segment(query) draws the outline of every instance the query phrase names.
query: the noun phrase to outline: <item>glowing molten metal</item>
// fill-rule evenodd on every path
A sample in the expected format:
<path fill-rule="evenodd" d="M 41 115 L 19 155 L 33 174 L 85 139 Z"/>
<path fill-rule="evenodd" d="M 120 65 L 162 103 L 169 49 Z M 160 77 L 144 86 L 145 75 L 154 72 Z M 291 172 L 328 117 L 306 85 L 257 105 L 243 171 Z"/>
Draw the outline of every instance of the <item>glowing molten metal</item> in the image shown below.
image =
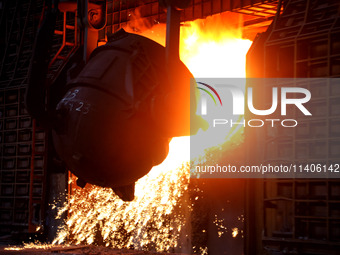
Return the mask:
<path fill-rule="evenodd" d="M 62 243 L 67 239 L 72 243 L 83 243 L 90 244 L 95 242 L 118 248 L 151 249 L 159 251 L 170 251 L 179 245 L 178 240 L 183 229 L 186 225 L 186 219 L 184 215 L 191 211 L 193 203 L 186 194 L 189 182 L 189 137 L 175 138 L 171 141 L 169 155 L 163 163 L 153 168 L 149 174 L 139 180 L 136 184 L 135 198 L 132 202 L 126 203 L 121 200 L 109 189 L 88 185 L 82 190 L 77 188 L 71 197 L 68 204 L 59 211 L 60 215 L 68 209 L 69 216 L 66 223 L 66 228 L 60 230 L 59 234 L 53 243 Z M 180 56 L 182 60 L 188 67 L 195 77 L 245 77 L 245 57 L 252 41 L 242 39 L 242 31 L 237 28 L 228 26 L 228 17 L 224 15 L 216 15 L 203 20 L 182 23 L 181 34 Z M 165 37 L 165 25 L 159 24 L 141 34 L 164 45 Z M 202 154 L 204 149 L 224 143 L 227 132 L 216 140 L 202 146 Z M 232 235 L 237 235 L 235 230 Z M 211 132 L 210 128 L 205 132 Z"/>

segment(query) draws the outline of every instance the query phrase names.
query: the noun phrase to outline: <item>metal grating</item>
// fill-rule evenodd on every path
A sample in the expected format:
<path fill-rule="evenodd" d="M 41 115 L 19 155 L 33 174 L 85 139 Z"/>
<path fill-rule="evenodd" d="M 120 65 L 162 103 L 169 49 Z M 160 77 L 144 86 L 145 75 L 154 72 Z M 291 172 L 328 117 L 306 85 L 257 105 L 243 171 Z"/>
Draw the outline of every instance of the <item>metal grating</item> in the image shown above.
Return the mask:
<path fill-rule="evenodd" d="M 35 122 L 29 115 L 24 104 L 25 87 L 27 86 L 27 77 L 34 41 L 42 15 L 44 0 L 27 0 L 25 1 L 3 1 L 0 10 L 0 21 L 1 35 L 0 42 L 2 49 L 0 55 L 1 64 L 0 69 L 0 188 L 0 236 L 6 236 L 10 234 L 19 233 L 37 232 L 39 226 L 43 226 L 45 222 L 46 201 L 47 155 L 47 140 L 48 136 Z M 55 34 L 51 51 L 51 63 L 49 69 L 48 80 L 52 81 L 58 74 L 70 55 L 79 47 L 79 42 L 75 11 L 60 11 L 57 21 Z"/>
<path fill-rule="evenodd" d="M 39 226 L 42 221 L 42 214 L 43 206 L 35 203 L 30 206 L 30 197 L 34 195 L 35 201 L 42 200 L 45 188 L 44 181 L 44 171 L 39 172 L 43 178 L 32 180 L 31 175 L 31 156 L 33 144 L 32 139 L 32 120 L 25 109 L 24 102 L 25 87 L 27 76 L 34 40 L 41 14 L 43 1 L 4 1 L 1 10 L 1 42 L 2 50 L 0 54 L 1 63 L 0 72 L 0 137 L 1 141 L 0 188 L 0 235 L 7 235 L 11 233 L 21 233 L 28 232 L 29 226 L 32 221 Z M 38 138 L 34 144 L 38 148 L 44 148 L 44 134 L 37 134 Z M 31 221 L 29 221 L 30 211 L 32 215 Z M 36 167 L 34 171 L 40 171 Z M 37 164 L 40 159 L 36 159 Z"/>
<path fill-rule="evenodd" d="M 254 234 L 263 231 L 262 245 L 268 254 L 337 254 L 339 249 L 340 233 L 340 179 L 264 179 L 257 187 L 263 191 L 261 198 L 257 198 L 258 204 L 257 209 L 250 209 L 249 213 L 263 210 L 264 214 L 262 219 L 258 216 Z M 323 77 L 336 78 L 340 77 L 339 55 L 340 51 L 340 16 L 338 12 L 339 6 L 338 1 L 307 1 L 291 0 L 286 3 L 284 11 L 264 35 L 259 36 L 248 53 L 247 75 L 251 77 L 291 77 L 312 78 Z M 312 99 L 307 106 L 314 115 L 307 119 L 293 112 L 287 118 L 298 119 L 299 123 L 298 127 L 290 130 L 283 128 L 269 128 L 262 133 L 257 132 L 258 138 L 257 152 L 252 160 L 266 162 L 320 163 L 325 164 L 339 163 L 340 134 L 338 130 L 340 121 L 339 112 L 340 91 L 336 83 L 330 81 L 322 87 L 317 83 L 311 82 L 302 86 L 310 90 L 312 94 Z M 265 88 L 261 96 L 266 97 Z M 251 136 L 256 134 L 248 130 Z"/>
<path fill-rule="evenodd" d="M 4 1 L 1 14 L 1 45 L 3 50 L 0 51 L 1 66 L 0 67 L 0 87 L 19 86 L 25 83 L 27 76 L 28 68 L 34 40 L 41 13 L 43 1 L 39 0 L 35 1 Z"/>
<path fill-rule="evenodd" d="M 233 11 L 249 15 L 247 24 L 252 25 L 267 21 L 272 19 L 276 12 L 277 1 L 266 0 L 268 1 L 250 0 L 237 1 L 233 0 L 192 0 L 190 6 L 183 11 L 181 17 L 181 21 L 189 21 L 197 19 L 205 18 L 208 16 L 228 11 Z M 105 40 L 105 36 L 116 31 L 122 27 L 125 27 L 132 18 L 136 18 L 137 12 L 151 27 L 153 24 L 166 23 L 166 14 L 160 5 L 158 0 L 136 1 L 132 0 L 122 1 L 107 0 L 107 24 L 105 28 L 99 32 L 99 40 Z"/>
<path fill-rule="evenodd" d="M 3 235 L 16 232 L 28 232 L 29 225 L 33 222 L 37 225 L 41 225 L 42 221 L 42 215 L 44 191 L 46 189 L 44 180 L 45 172 L 43 166 L 43 157 L 34 157 L 34 176 L 39 178 L 31 178 L 32 149 L 35 145 L 36 150 L 44 151 L 45 144 L 44 133 L 37 131 L 35 135 L 37 138 L 33 144 L 32 139 L 32 120 L 25 109 L 24 100 L 25 88 L 12 88 L 10 89 L 0 89 L 0 123 L 1 155 L 0 176 L 1 180 L 0 185 L 0 208 L 1 212 L 0 225 L 0 235 Z M 34 198 L 31 208 L 29 207 L 30 201 L 30 196 Z M 29 222 L 30 210 L 32 215 L 31 221 Z"/>

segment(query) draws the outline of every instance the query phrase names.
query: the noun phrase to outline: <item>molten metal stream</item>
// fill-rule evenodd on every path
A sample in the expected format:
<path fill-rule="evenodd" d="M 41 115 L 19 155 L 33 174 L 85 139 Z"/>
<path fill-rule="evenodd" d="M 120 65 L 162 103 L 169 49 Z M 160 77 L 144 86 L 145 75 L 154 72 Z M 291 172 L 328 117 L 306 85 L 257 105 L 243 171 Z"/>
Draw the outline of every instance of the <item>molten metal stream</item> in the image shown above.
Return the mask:
<path fill-rule="evenodd" d="M 109 189 L 88 185 L 83 189 L 76 189 L 72 195 L 67 205 L 59 209 L 59 216 L 68 210 L 68 216 L 65 227 L 59 230 L 58 236 L 53 243 L 63 244 L 66 240 L 70 243 L 78 244 L 82 243 L 89 244 L 96 243 L 119 248 L 150 249 L 158 251 L 171 251 L 180 245 L 179 240 L 186 226 L 186 216 L 193 208 L 194 201 L 190 200 L 188 195 L 189 173 L 189 137 L 173 138 L 170 144 L 170 151 L 167 159 L 160 165 L 153 168 L 150 173 L 136 183 L 135 201 L 125 203 L 121 200 Z M 252 41 L 242 39 L 241 29 L 224 25 L 230 23 L 225 15 L 216 15 L 203 20 L 199 20 L 184 23 L 181 29 L 181 38 L 180 53 L 182 61 L 186 64 L 195 77 L 245 77 L 245 57 Z M 165 25 L 159 24 L 141 34 L 164 45 L 165 31 Z M 202 145 L 202 152 L 204 155 L 204 149 L 224 143 L 227 132 L 217 139 L 209 144 Z M 234 229 L 227 234 L 237 235 L 237 229 Z M 202 253 L 206 251 L 206 247 L 201 247 Z M 136 25 L 131 29 L 136 30 Z"/>

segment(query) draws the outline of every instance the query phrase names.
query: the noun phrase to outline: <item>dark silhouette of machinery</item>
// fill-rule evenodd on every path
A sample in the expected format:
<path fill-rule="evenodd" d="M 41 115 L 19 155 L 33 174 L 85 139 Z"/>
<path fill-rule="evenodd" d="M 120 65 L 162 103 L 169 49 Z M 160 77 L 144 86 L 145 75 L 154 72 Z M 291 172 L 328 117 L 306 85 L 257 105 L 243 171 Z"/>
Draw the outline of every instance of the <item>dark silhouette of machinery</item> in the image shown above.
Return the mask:
<path fill-rule="evenodd" d="M 59 157 L 78 178 L 77 185 L 84 186 L 88 183 L 111 188 L 124 200 L 131 201 L 134 197 L 134 186 L 136 181 L 150 171 L 152 167 L 162 162 L 168 154 L 169 141 L 176 136 L 190 135 L 190 110 L 196 113 L 196 103 L 190 103 L 190 96 L 194 97 L 194 83 L 190 83 L 191 73 L 178 58 L 179 12 L 174 6 L 168 5 L 171 10 L 167 15 L 176 15 L 177 34 L 171 44 L 166 48 L 147 38 L 121 30 L 110 36 L 106 44 L 93 50 L 89 58 L 81 61 L 79 57 L 71 58 L 70 68 L 67 69 L 68 76 L 48 91 L 44 86 L 47 70 L 47 53 L 55 23 L 56 7 L 51 6 L 39 31 L 32 60 L 26 99 L 26 104 L 30 114 L 51 131 L 55 151 Z M 97 2 L 99 11 L 90 10 L 97 15 L 106 11 Z M 192 119 L 191 132 L 196 132 L 195 120 Z M 105 23 L 93 17 L 96 25 Z M 46 96 L 49 100 L 46 107 Z M 168 54 L 177 51 L 177 54 Z"/>

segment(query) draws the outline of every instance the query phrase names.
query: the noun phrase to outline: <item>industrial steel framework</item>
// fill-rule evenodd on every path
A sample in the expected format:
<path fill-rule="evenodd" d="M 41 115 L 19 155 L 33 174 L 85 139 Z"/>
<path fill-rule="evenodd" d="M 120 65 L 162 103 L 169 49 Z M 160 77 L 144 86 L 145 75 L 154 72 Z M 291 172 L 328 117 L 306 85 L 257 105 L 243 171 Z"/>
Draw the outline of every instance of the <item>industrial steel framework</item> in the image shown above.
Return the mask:
<path fill-rule="evenodd" d="M 269 0 L 265 1 L 257 0 L 245 0 L 241 1 L 227 0 L 192 0 L 188 8 L 184 9 L 181 14 L 181 21 L 188 21 L 205 18 L 208 16 L 228 11 L 236 12 L 247 15 L 249 20 L 245 21 L 245 26 L 251 25 L 260 27 L 263 26 L 267 26 L 274 16 L 276 12 L 277 4 L 277 0 Z M 148 21 L 150 25 L 166 22 L 166 14 L 160 5 L 158 0 L 138 1 L 131 0 L 121 1 L 107 0 L 107 23 L 105 28 L 99 32 L 99 39 L 104 40 L 106 35 L 115 32 L 120 28 L 126 26 L 131 18 L 133 18 L 137 8 L 140 17 Z"/>
<path fill-rule="evenodd" d="M 44 218 L 46 214 L 47 175 L 48 157 L 48 136 L 29 115 L 24 106 L 24 98 L 30 60 L 37 30 L 44 14 L 44 0 L 32 0 L 20 1 L 1 1 L 0 12 L 1 46 L 0 57 L 1 61 L 0 72 L 0 127 L 1 151 L 0 212 L 0 235 L 12 233 L 40 232 L 44 224 Z M 215 0 L 207 1 L 195 0 L 182 14 L 182 21 L 192 20 L 231 10 L 252 15 L 252 19 L 247 20 L 249 26 L 267 26 L 273 16 L 277 1 L 260 1 L 256 0 L 230 1 Z M 66 10 L 62 10 L 58 17 L 53 42 L 49 67 L 47 86 L 56 78 L 69 58 L 80 46 L 80 40 L 77 22 L 76 8 Z M 105 28 L 99 31 L 99 41 L 105 41 L 107 35 L 116 31 L 127 23 L 137 7 L 142 17 L 149 20 L 151 24 L 166 21 L 166 15 L 157 0 L 141 1 L 119 1 L 107 0 L 107 24 Z"/>
<path fill-rule="evenodd" d="M 45 136 L 42 131 L 34 128 L 34 122 L 26 111 L 24 104 L 25 87 L 34 40 L 42 11 L 43 1 L 3 1 L 1 9 L 1 49 L 0 57 L 2 61 L 0 68 L 0 110 L 1 156 L 0 209 L 0 234 L 24 233 L 30 230 L 36 232 L 36 226 L 41 226 L 44 207 L 44 196 L 46 188 L 44 163 L 45 141 Z M 37 152 L 36 156 L 32 156 L 32 150 Z"/>
<path fill-rule="evenodd" d="M 47 185 L 48 147 L 48 134 L 38 126 L 35 120 L 30 117 L 24 105 L 24 100 L 30 60 L 32 55 L 33 45 L 38 27 L 44 16 L 44 5 L 42 0 L 28 1 L 4 1 L 1 7 L 1 36 L 1 48 L 0 57 L 2 61 L 0 68 L 0 135 L 1 142 L 0 189 L 0 235 L 32 233 L 41 233 L 44 229 L 46 214 L 48 189 Z M 51 58 L 46 85 L 47 86 L 58 76 L 71 54 L 79 48 L 80 42 L 76 16 L 76 9 L 72 10 L 61 10 L 58 17 L 51 53 Z"/>
<path fill-rule="evenodd" d="M 0 235 L 16 232 L 38 231 L 38 226 L 43 226 L 46 202 L 47 139 L 48 135 L 38 128 L 25 109 L 23 102 L 29 64 L 35 36 L 41 17 L 43 6 L 43 0 L 34 0 L 17 1 L 3 1 L 0 10 L 1 47 L 0 56 L 0 137 L 1 141 L 0 188 Z M 297 247 L 297 252 L 309 252 L 308 247 L 327 249 L 331 252 L 339 248 L 340 204 L 339 180 L 325 179 L 321 180 L 267 180 L 248 184 L 250 194 L 255 189 L 264 191 L 247 204 L 248 213 L 258 213 L 249 229 L 258 236 L 247 243 L 250 248 L 262 252 L 263 247 L 273 254 L 281 254 L 286 251 L 291 252 Z M 249 59 L 255 58 L 260 67 L 260 73 L 254 73 L 254 77 L 340 77 L 340 42 L 338 6 L 336 1 L 307 1 L 293 0 L 286 3 L 285 10 L 268 32 L 263 51 L 259 54 L 249 55 Z M 309 87 L 318 97 L 313 103 L 316 114 L 312 124 L 306 121 L 297 132 L 278 136 L 276 145 L 272 145 L 273 138 L 268 134 L 264 134 L 264 159 L 273 160 L 290 157 L 297 158 L 301 157 L 307 161 L 313 160 L 317 157 L 324 162 L 334 162 L 339 159 L 339 99 L 339 89 L 330 83 L 325 93 L 325 89 Z M 227 11 L 235 11 L 249 16 L 243 23 L 246 28 L 266 28 L 273 20 L 278 1 L 268 1 L 246 0 L 241 1 L 223 0 L 193 0 L 190 6 L 182 14 L 182 21 L 192 20 Z M 148 20 L 150 24 L 166 21 L 166 15 L 156 0 L 142 1 L 119 1 L 107 0 L 107 26 L 99 32 L 99 40 L 105 41 L 107 35 L 126 25 L 137 7 L 142 17 Z M 69 57 L 79 46 L 76 13 L 64 11 L 58 18 L 52 51 L 49 80 L 54 80 Z M 275 215 L 282 215 L 283 221 L 276 220 Z M 313 146 L 322 154 L 316 155 Z M 324 137 L 316 135 L 322 133 L 328 135 Z M 315 137 L 309 140 L 308 134 Z"/>
<path fill-rule="evenodd" d="M 257 194 L 249 194 L 252 205 L 248 209 L 248 222 L 257 222 L 250 227 L 253 236 L 263 236 L 252 244 L 252 248 L 260 253 L 263 249 L 270 254 L 338 254 L 340 237 L 340 180 L 335 178 L 315 179 L 302 179 L 268 179 L 252 182 L 252 190 L 257 190 Z M 257 38 L 248 53 L 247 60 L 247 75 L 251 77 L 259 77 L 272 78 L 276 77 L 289 78 L 340 78 L 340 24 L 339 5 L 338 1 L 308 1 L 292 0 L 284 2 L 285 8 L 282 14 L 275 19 L 268 31 Z M 251 161 L 264 163 L 291 162 L 298 165 L 302 164 L 319 163 L 323 165 L 330 165 L 339 162 L 340 154 L 339 119 L 340 100 L 339 85 L 329 79 L 326 84 L 321 86 L 319 82 L 310 82 L 303 85 L 311 91 L 312 99 L 308 106 L 313 115 L 309 118 L 303 118 L 296 113 L 291 117 L 299 120 L 299 126 L 293 129 L 272 128 L 262 132 L 253 132 L 249 130 L 249 137 L 259 137 L 253 141 L 253 157 Z M 262 96 L 267 96 L 265 91 Z"/>

